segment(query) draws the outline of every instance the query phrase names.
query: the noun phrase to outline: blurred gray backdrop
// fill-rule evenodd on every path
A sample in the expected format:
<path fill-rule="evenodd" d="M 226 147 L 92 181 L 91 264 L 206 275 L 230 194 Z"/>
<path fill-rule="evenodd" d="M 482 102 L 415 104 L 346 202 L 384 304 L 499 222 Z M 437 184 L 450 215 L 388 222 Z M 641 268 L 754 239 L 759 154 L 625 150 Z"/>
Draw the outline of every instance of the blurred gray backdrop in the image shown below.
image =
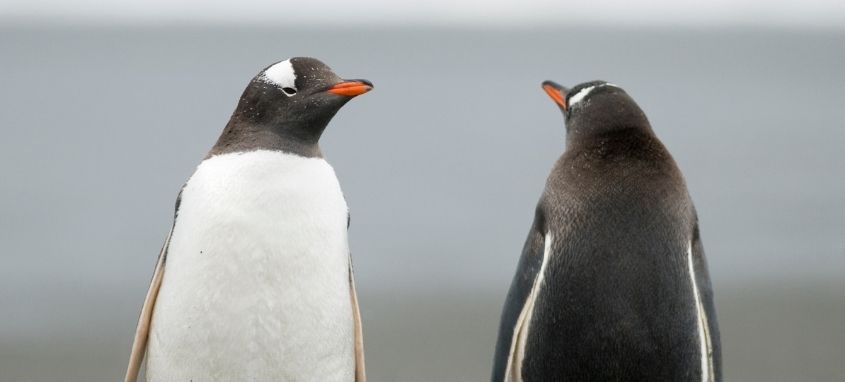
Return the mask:
<path fill-rule="evenodd" d="M 97 27 L 0 25 L 0 261 L 0 381 L 113 381 L 122 378 L 137 317 L 160 246 L 169 228 L 176 193 L 220 133 L 248 80 L 266 65 L 295 55 L 322 58 L 343 77 L 372 79 L 376 90 L 349 103 L 329 126 L 322 140 L 324 152 L 337 171 L 352 212 L 351 241 L 365 326 L 368 367 L 371 381 L 476 381 L 488 379 L 500 310 L 548 171 L 564 148 L 564 129 L 560 113 L 539 87 L 548 78 L 567 85 L 600 78 L 622 85 L 638 101 L 683 170 L 698 211 L 716 293 L 727 381 L 845 381 L 845 221 L 845 125 L 842 121 L 845 81 L 845 30 L 753 28 L 509 28 L 393 28 Z"/>

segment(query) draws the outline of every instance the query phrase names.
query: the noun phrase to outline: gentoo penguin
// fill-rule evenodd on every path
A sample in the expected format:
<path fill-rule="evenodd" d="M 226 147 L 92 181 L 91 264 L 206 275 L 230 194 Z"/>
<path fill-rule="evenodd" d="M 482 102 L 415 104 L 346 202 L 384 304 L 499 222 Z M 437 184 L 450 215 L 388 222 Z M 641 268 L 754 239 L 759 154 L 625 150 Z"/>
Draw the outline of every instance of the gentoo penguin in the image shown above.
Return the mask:
<path fill-rule="evenodd" d="M 540 201 L 503 309 L 492 377 L 492 381 L 719 381 L 721 377 L 720 346 L 712 293 L 695 211 L 682 175 L 671 156 L 653 132 L 644 112 L 621 87 L 602 81 L 584 83 L 569 90 L 548 80 L 542 87 L 564 113 L 566 128 L 566 149 L 553 168 Z"/>
<path fill-rule="evenodd" d="M 150 287 L 142 308 L 125 381 L 135 381 L 146 350 L 146 381 L 364 381 L 364 360 L 361 324 L 347 238 L 348 210 L 333 168 L 323 159 L 318 140 L 332 117 L 349 99 L 373 89 L 367 80 L 342 80 L 325 64 L 313 58 L 295 57 L 269 66 L 251 80 L 218 141 L 181 190 L 176 202 L 174 224 L 159 256 Z"/>

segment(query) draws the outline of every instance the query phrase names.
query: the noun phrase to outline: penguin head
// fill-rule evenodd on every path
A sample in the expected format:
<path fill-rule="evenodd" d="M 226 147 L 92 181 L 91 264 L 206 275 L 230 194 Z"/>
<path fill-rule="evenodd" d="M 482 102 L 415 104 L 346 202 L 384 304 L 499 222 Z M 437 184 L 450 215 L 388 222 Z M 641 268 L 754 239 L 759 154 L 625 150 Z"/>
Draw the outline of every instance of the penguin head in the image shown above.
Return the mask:
<path fill-rule="evenodd" d="M 331 68 L 317 59 L 306 57 L 295 57 L 270 65 L 254 77 L 246 87 L 232 116 L 226 130 L 234 134 L 238 132 L 262 131 L 275 133 L 299 145 L 315 145 L 329 122 L 339 109 L 354 97 L 370 91 L 373 86 L 371 82 L 359 79 L 351 80 L 343 79 L 334 73 Z"/>
<path fill-rule="evenodd" d="M 568 136 L 580 136 L 600 134 L 615 130 L 630 128 L 644 129 L 650 131 L 649 123 L 644 113 L 632 98 L 620 86 L 604 81 L 593 81 L 580 84 L 568 89 L 552 81 L 545 81 L 541 84 L 543 89 L 558 106 L 564 115 Z"/>

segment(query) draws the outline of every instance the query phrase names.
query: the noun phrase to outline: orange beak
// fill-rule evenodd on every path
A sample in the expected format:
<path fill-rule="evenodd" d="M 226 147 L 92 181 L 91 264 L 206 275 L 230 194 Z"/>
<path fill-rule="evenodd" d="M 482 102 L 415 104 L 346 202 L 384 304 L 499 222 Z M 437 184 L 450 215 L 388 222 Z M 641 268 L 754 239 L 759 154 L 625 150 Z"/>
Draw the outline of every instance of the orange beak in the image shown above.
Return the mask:
<path fill-rule="evenodd" d="M 542 85 L 543 89 L 548 95 L 558 106 L 564 110 L 567 110 L 566 97 L 566 89 L 562 86 L 554 82 L 550 81 L 544 81 Z"/>
<path fill-rule="evenodd" d="M 350 97 L 358 96 L 372 90 L 373 86 L 372 83 L 366 80 L 344 80 L 346 81 L 334 85 L 327 90 L 330 93 Z"/>

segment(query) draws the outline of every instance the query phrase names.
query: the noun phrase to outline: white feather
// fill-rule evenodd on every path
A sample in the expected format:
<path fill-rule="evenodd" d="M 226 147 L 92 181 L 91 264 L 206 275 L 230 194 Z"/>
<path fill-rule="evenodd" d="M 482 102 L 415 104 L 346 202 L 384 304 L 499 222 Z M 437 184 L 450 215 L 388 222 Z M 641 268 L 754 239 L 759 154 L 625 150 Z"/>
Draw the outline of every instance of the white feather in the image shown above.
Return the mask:
<path fill-rule="evenodd" d="M 690 277 L 695 303 L 696 311 L 697 331 L 699 339 L 700 362 L 701 372 L 701 381 L 705 382 L 709 382 L 713 381 L 712 347 L 709 332 L 708 319 L 704 310 L 699 291 L 697 286 L 692 253 L 692 243 L 689 243 L 687 252 L 688 266 L 688 270 Z"/>
<path fill-rule="evenodd" d="M 324 159 L 303 157 L 271 151 L 256 151 L 216 156 L 205 160 L 186 184 L 167 256 L 163 282 L 155 308 L 148 351 L 147 381 L 350 381 L 354 380 L 353 318 L 349 288 L 347 231 L 347 207 L 333 169 Z"/>
<path fill-rule="evenodd" d="M 576 94 L 569 98 L 568 107 L 571 107 L 581 101 L 594 90 L 599 87 L 603 87 L 607 86 L 614 87 L 619 87 L 617 85 L 610 83 L 605 83 L 597 85 L 591 86 L 582 89 Z"/>
<path fill-rule="evenodd" d="M 267 69 L 265 71 L 259 78 L 263 81 L 277 86 L 280 88 L 291 88 L 295 90 L 298 90 L 295 85 L 295 81 L 297 76 L 290 60 L 286 60 L 275 64 Z M 291 96 L 292 94 L 285 92 L 286 95 Z"/>
<path fill-rule="evenodd" d="M 570 108 L 579 102 L 584 98 L 597 87 L 595 86 L 588 86 L 590 87 L 583 88 L 577 93 L 571 97 L 570 97 L 568 105 Z"/>
<path fill-rule="evenodd" d="M 544 282 L 544 274 L 551 254 L 552 240 L 551 232 L 547 232 L 545 236 L 543 257 L 541 261 L 541 266 L 537 276 L 533 282 L 531 290 L 524 306 L 516 322 L 504 378 L 505 381 L 514 382 L 522 382 L 522 363 L 524 359 L 526 343 L 536 300 L 539 295 L 539 291 Z"/>

